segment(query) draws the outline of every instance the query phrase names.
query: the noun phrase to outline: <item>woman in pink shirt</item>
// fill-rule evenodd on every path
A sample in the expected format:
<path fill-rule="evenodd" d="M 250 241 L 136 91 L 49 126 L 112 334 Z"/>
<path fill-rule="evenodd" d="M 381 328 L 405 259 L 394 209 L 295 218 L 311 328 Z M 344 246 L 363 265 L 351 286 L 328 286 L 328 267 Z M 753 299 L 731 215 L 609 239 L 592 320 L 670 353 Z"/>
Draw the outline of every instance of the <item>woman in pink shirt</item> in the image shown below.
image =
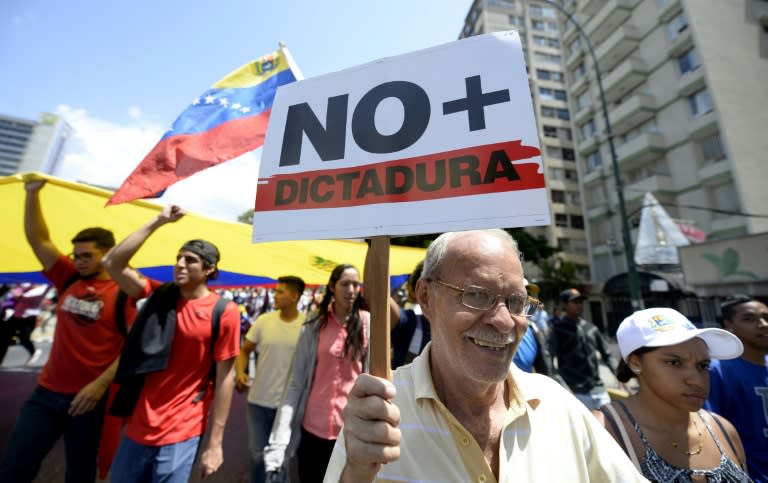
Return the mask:
<path fill-rule="evenodd" d="M 363 309 L 364 301 L 360 293 L 361 284 L 359 271 L 353 265 L 344 264 L 334 267 L 318 310 L 312 314 L 302 329 L 294 359 L 292 369 L 264 456 L 267 473 L 287 472 L 288 462 L 297 455 L 299 479 L 303 483 L 322 481 L 334 444 L 343 424 L 343 410 L 346 405 L 349 392 L 357 376 L 364 371 L 368 341 L 370 313 Z"/>

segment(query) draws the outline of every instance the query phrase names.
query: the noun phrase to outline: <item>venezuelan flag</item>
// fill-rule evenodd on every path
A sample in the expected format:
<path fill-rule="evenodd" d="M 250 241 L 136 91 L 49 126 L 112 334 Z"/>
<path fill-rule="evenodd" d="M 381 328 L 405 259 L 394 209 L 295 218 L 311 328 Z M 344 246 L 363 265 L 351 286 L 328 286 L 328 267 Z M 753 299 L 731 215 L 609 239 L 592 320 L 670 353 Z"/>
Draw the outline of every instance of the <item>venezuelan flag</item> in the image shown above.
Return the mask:
<path fill-rule="evenodd" d="M 297 76 L 291 68 L 288 54 L 281 49 L 238 68 L 217 82 L 200 96 L 194 99 L 175 121 L 172 127 L 138 165 L 106 204 L 110 205 L 157 195 L 169 186 L 199 171 L 234 158 L 263 145 L 273 101 L 278 87 L 297 80 Z"/>

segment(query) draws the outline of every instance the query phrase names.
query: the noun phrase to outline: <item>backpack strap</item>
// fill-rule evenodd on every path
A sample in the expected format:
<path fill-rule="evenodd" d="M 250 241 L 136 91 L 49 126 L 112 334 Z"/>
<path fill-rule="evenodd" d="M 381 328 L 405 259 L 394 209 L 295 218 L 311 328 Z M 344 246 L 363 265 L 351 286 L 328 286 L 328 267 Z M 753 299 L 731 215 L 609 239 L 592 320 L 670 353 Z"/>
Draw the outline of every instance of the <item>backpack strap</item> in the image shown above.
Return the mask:
<path fill-rule="evenodd" d="M 624 451 L 628 456 L 638 470 L 641 471 L 638 458 L 624 426 L 618 414 L 611 404 L 600 407 L 600 410 L 608 421 L 615 434 L 620 436 L 621 440 L 619 443 Z"/>
<path fill-rule="evenodd" d="M 210 380 L 214 385 L 216 381 L 216 371 L 214 355 L 215 347 L 220 331 L 220 321 L 223 314 L 229 301 L 223 297 L 219 297 L 213 309 L 211 322 L 212 324 L 211 347 L 212 363 L 210 374 Z"/>
<path fill-rule="evenodd" d="M 219 297 L 212 311 L 211 326 L 211 358 L 212 356 L 211 366 L 209 372 L 209 379 L 215 388 L 216 376 L 216 362 L 214 357 L 215 347 L 219 334 L 220 328 L 220 321 L 223 314 L 229 301 L 223 297 Z M 202 400 L 207 391 L 207 385 L 205 385 L 194 399 L 192 403 L 196 403 Z"/>
<path fill-rule="evenodd" d="M 115 297 L 114 308 L 114 317 L 118 330 L 123 337 L 127 337 L 128 334 L 126 316 L 126 312 L 128 296 L 121 288 Z"/>

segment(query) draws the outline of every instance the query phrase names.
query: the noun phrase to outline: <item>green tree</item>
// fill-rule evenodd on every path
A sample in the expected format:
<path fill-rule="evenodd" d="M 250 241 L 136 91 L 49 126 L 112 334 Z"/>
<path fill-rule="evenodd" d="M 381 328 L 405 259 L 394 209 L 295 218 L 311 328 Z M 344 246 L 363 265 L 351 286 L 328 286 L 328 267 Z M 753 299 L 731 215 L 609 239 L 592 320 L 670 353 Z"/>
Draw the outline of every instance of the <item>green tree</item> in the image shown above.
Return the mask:
<path fill-rule="evenodd" d="M 559 293 L 566 289 L 576 287 L 577 282 L 576 271 L 576 265 L 572 262 L 564 260 L 561 256 L 556 256 L 545 260 L 541 260 L 537 265 L 542 271 L 542 279 L 537 281 L 541 290 L 539 297 L 543 300 L 557 300 Z"/>
<path fill-rule="evenodd" d="M 254 209 L 250 209 L 238 215 L 237 220 L 238 222 L 245 223 L 251 225 L 253 224 Z"/>
<path fill-rule="evenodd" d="M 523 254 L 523 259 L 532 263 L 537 266 L 541 267 L 540 263 L 549 258 L 559 251 L 559 248 L 548 245 L 546 238 L 542 236 L 533 236 L 524 228 L 515 228 L 505 230 L 514 237 L 518 244 L 519 249 Z"/>
<path fill-rule="evenodd" d="M 560 250 L 547 244 L 547 240 L 541 236 L 533 236 L 523 228 L 515 228 L 505 230 L 509 233 L 517 240 L 520 251 L 523 253 L 523 259 L 538 265 L 540 261 L 547 259 Z M 393 237 L 390 242 L 396 245 L 426 248 L 440 233 L 417 235 L 398 237 Z"/>

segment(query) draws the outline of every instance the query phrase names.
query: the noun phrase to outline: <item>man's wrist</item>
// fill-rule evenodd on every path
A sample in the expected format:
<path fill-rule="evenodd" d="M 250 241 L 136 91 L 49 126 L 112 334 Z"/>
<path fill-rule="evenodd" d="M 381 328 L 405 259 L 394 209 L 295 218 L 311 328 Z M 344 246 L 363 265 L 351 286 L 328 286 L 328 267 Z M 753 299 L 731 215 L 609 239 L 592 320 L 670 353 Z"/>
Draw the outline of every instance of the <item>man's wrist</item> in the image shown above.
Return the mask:
<path fill-rule="evenodd" d="M 366 471 L 355 470 L 347 460 L 339 479 L 339 483 L 355 483 L 370 482 L 374 481 L 377 471 L 370 472 L 370 470 Z"/>
<path fill-rule="evenodd" d="M 111 381 L 106 379 L 102 376 L 98 377 L 92 381 L 92 384 L 96 384 L 102 388 L 105 389 L 108 387 Z"/>
<path fill-rule="evenodd" d="M 220 440 L 217 442 L 213 441 L 214 437 L 210 437 L 207 445 L 204 450 L 205 451 L 223 451 L 222 446 L 222 441 Z"/>

